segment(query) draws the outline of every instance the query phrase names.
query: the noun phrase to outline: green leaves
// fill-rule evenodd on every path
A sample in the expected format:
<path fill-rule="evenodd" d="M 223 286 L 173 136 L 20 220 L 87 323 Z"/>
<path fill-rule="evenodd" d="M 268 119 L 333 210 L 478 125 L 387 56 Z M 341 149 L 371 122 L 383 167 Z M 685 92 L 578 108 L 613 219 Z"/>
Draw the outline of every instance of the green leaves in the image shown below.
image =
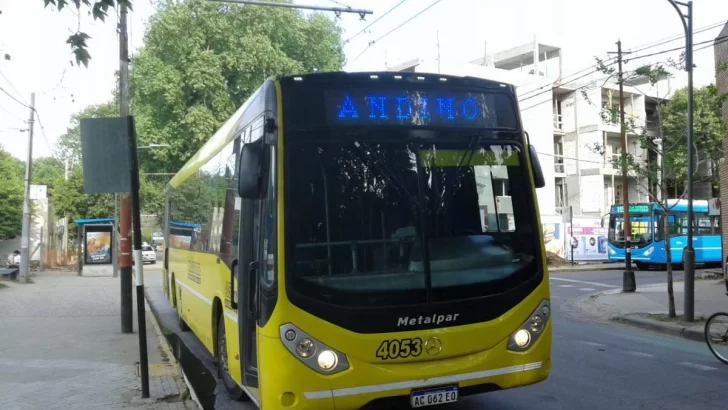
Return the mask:
<path fill-rule="evenodd" d="M 148 172 L 172 172 L 178 170 L 249 96 L 271 75 L 319 71 L 340 70 L 343 64 L 340 30 L 333 21 L 320 14 L 305 15 L 296 11 L 278 8 L 225 5 L 198 0 L 191 0 L 183 2 L 168 3 L 151 19 L 145 38 L 145 46 L 134 58 L 130 81 L 132 101 L 140 144 L 159 143 L 170 144 L 169 148 L 143 151 L 140 161 Z"/>
<path fill-rule="evenodd" d="M 20 235 L 21 231 L 24 192 L 23 177 L 24 166 L 21 161 L 13 157 L 0 146 L 0 240 L 10 239 Z"/>
<path fill-rule="evenodd" d="M 115 8 L 124 5 L 130 10 L 132 10 L 132 0 L 97 0 L 92 4 L 92 0 L 71 0 L 78 11 L 83 7 L 90 7 L 92 16 L 96 20 L 104 21 L 108 14 L 109 8 Z M 86 41 L 90 38 L 86 33 L 78 31 L 68 37 L 66 43 L 70 45 L 72 53 L 74 54 L 77 66 L 82 64 L 88 68 L 88 63 L 91 58 L 90 54 L 87 49 Z M 69 5 L 69 0 L 44 0 L 44 7 L 48 7 L 49 5 L 56 6 L 57 10 L 61 11 Z"/>

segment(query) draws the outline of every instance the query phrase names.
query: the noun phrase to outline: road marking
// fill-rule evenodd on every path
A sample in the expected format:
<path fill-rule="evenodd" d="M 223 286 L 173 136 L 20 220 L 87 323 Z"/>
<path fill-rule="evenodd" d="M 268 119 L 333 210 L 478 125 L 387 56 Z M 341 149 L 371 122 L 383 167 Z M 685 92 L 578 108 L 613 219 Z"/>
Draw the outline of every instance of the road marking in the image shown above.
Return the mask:
<path fill-rule="evenodd" d="M 571 288 L 575 286 L 573 285 L 559 285 L 559 287 L 566 288 Z"/>
<path fill-rule="evenodd" d="M 601 343 L 586 341 L 578 341 L 578 343 L 598 347 L 606 347 L 606 345 Z"/>
<path fill-rule="evenodd" d="M 678 364 L 688 367 L 691 367 L 700 370 L 708 371 L 711 370 L 717 370 L 717 368 L 699 364 L 687 362 L 682 362 Z"/>
<path fill-rule="evenodd" d="M 583 291 L 594 291 L 597 289 L 593 288 L 581 288 L 578 290 Z M 561 286 L 563 286 L 562 284 Z"/>
<path fill-rule="evenodd" d="M 634 356 L 645 357 L 654 357 L 654 355 L 652 354 L 636 351 L 628 351 L 627 353 Z"/>
<path fill-rule="evenodd" d="M 551 280 L 568 282 L 594 286 L 608 288 L 619 288 L 620 286 L 611 285 L 607 284 L 600 283 L 587 281 L 583 281 L 571 279 L 564 278 L 550 277 Z"/>

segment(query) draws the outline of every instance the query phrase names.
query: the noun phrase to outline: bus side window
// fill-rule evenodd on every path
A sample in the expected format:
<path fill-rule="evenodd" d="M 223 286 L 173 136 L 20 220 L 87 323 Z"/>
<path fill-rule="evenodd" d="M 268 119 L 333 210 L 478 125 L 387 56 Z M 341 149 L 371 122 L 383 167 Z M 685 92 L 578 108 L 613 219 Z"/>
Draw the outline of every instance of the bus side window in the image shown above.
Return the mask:
<path fill-rule="evenodd" d="M 668 232 L 670 236 L 680 235 L 679 234 L 680 228 L 676 222 L 676 218 L 675 215 L 669 215 L 668 218 Z"/>
<path fill-rule="evenodd" d="M 662 214 L 657 216 L 655 219 L 656 228 L 655 231 L 655 241 L 660 241 L 665 239 L 665 235 L 664 222 L 666 215 Z"/>

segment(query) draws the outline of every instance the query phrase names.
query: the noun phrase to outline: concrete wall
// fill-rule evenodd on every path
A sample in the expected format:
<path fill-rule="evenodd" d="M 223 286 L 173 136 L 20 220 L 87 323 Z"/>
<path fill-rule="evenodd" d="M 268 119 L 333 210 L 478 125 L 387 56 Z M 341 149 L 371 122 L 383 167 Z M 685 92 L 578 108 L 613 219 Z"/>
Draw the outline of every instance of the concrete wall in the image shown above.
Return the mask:
<path fill-rule="evenodd" d="M 726 161 L 725 154 L 728 150 L 728 133 L 723 139 L 723 147 L 724 157 L 719 169 L 720 179 L 721 224 L 722 228 L 722 237 L 723 259 L 725 259 L 728 253 L 728 161 Z M 721 69 L 724 64 L 728 64 L 728 42 L 718 40 L 714 47 L 714 51 L 716 67 L 716 83 L 719 93 L 728 93 L 728 71 Z M 722 113 L 725 124 L 728 125 L 728 101 L 723 106 Z M 718 38 L 728 36 L 728 23 L 717 37 Z"/>

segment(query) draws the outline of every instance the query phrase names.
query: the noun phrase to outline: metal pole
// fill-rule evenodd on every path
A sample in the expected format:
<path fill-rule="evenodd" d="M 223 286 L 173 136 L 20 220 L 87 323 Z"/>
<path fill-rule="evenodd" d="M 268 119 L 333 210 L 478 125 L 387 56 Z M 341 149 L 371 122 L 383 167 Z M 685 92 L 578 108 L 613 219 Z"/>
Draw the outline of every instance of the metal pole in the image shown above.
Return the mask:
<path fill-rule="evenodd" d="M 133 117 L 127 116 L 128 122 L 131 193 L 131 199 L 133 211 L 133 236 L 134 258 L 136 285 L 137 312 L 138 316 L 138 330 L 140 354 L 140 368 L 142 387 L 142 398 L 149 398 L 149 384 L 148 361 L 146 334 L 146 321 L 145 316 L 143 262 L 141 246 L 142 241 L 140 215 L 139 180 L 138 157 L 136 146 L 136 136 Z"/>
<path fill-rule="evenodd" d="M 113 228 L 113 232 L 112 237 L 113 241 L 112 254 L 112 260 L 113 268 L 112 277 L 118 277 L 119 272 L 118 249 L 119 216 L 118 194 L 114 192 L 114 205 Z"/>
<path fill-rule="evenodd" d="M 295 4 L 264 1 L 242 0 L 206 0 L 213 2 L 242 4 L 285 8 L 304 9 L 322 11 L 332 11 L 337 14 L 344 13 L 356 13 L 363 17 L 364 15 L 373 14 L 373 10 L 359 9 L 355 9 L 348 7 L 344 8 L 338 7 L 331 7 L 308 5 L 303 5 Z"/>
<path fill-rule="evenodd" d="M 636 281 L 634 271 L 632 270 L 631 255 L 631 227 L 629 209 L 629 180 L 628 182 L 629 175 L 627 167 L 627 142 L 624 107 L 624 101 L 622 59 L 621 39 L 617 42 L 618 50 L 618 66 L 620 101 L 620 121 L 621 137 L 622 159 L 622 174 L 624 219 L 623 226 L 625 237 L 625 269 L 623 273 L 623 292 L 634 292 L 636 289 Z"/>
<path fill-rule="evenodd" d="M 694 292 L 695 270 L 695 252 L 693 246 L 693 223 L 694 219 L 693 204 L 693 170 L 694 164 L 693 127 L 693 40 L 692 1 L 683 2 L 668 0 L 680 16 L 684 28 L 686 41 L 685 61 L 688 78 L 687 102 L 688 108 L 687 143 L 687 194 L 688 210 L 687 244 L 682 253 L 684 269 L 684 319 L 689 322 L 694 321 Z M 687 15 L 683 14 L 678 5 L 687 7 Z"/>
<path fill-rule="evenodd" d="M 687 245 L 683 252 L 685 275 L 684 315 L 686 321 L 694 321 L 694 292 L 695 270 L 695 253 L 693 245 L 693 229 L 694 225 L 693 194 L 694 153 L 693 140 L 693 112 L 694 108 L 693 93 L 693 37 L 692 1 L 688 1 L 687 6 L 688 11 L 687 18 L 686 47 L 686 68 L 688 75 L 688 94 L 687 99 L 688 109 L 687 150 L 687 166 L 688 170 L 687 179 L 688 222 L 687 237 Z"/>
<path fill-rule="evenodd" d="M 121 325 L 122 333 L 133 333 L 133 327 L 132 269 L 131 248 L 129 240 L 129 232 L 131 228 L 131 209 L 130 198 L 127 193 L 123 193 L 120 198 L 119 223 L 120 238 L 118 242 L 119 251 L 121 306 Z M 120 9 L 120 74 L 119 78 L 120 106 L 120 116 L 125 117 L 129 115 L 128 58 L 127 7 L 122 3 Z"/>
<path fill-rule="evenodd" d="M 33 136 L 35 109 L 35 93 L 31 93 L 30 113 L 28 123 L 29 123 L 28 146 L 25 176 L 24 198 L 23 207 L 22 231 L 20 255 L 19 278 L 20 282 L 28 282 L 29 278 L 29 259 L 31 211 L 30 187 L 32 180 L 32 154 Z"/>

